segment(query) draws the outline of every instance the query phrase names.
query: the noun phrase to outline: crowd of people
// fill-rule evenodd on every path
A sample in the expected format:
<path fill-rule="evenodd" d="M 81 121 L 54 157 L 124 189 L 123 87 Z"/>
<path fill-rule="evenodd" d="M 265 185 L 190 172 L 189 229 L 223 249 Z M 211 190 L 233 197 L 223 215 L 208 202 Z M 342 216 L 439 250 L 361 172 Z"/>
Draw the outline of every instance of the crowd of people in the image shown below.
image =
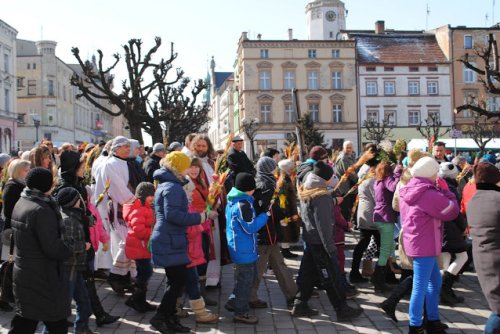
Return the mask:
<path fill-rule="evenodd" d="M 198 324 L 215 324 L 220 317 L 206 308 L 218 304 L 208 296 L 207 288 L 220 288 L 222 266 L 234 264 L 234 287 L 223 307 L 234 313 L 233 322 L 256 325 L 259 320 L 249 309 L 268 308 L 268 302 L 258 297 L 259 286 L 266 271 L 272 269 L 292 317 L 311 317 L 319 314 L 307 302 L 324 289 L 340 323 L 361 316 L 363 309 L 346 303 L 360 294 L 356 285 L 371 282 L 375 293 L 391 294 L 378 306 L 397 323 L 396 306 L 406 293 L 411 293 L 409 308 L 409 333 L 446 333 L 447 325 L 440 320 L 439 304 L 458 305 L 465 300 L 452 289 L 460 275 L 473 261 L 481 286 L 492 312 L 484 333 L 498 333 L 500 329 L 499 259 L 500 241 L 500 173 L 495 155 L 487 153 L 472 166 L 460 155 L 449 161 L 442 142 L 434 142 L 432 154 L 405 148 L 391 150 L 369 143 L 357 158 L 351 142 L 345 141 L 341 152 L 330 152 L 320 145 L 310 148 L 307 159 L 300 161 L 295 155 L 268 148 L 254 164 L 244 152 L 242 137 L 232 137 L 229 150 L 216 152 L 206 134 L 189 134 L 184 143 L 174 142 L 167 147 L 160 142 L 147 149 L 137 141 L 119 136 L 108 142 L 76 146 L 68 143 L 57 149 L 47 139 L 31 150 L 12 156 L 0 153 L 0 173 L 2 177 L 1 250 L 2 261 L 13 264 L 12 286 L 1 280 L 0 311 L 15 311 L 9 333 L 34 333 L 40 321 L 44 323 L 44 333 L 67 333 L 69 324 L 76 333 L 91 334 L 89 322 L 93 313 L 98 327 L 120 320 L 103 309 L 95 285 L 95 279 L 105 279 L 115 293 L 125 296 L 124 304 L 140 313 L 152 312 L 150 325 L 160 333 L 188 333 L 191 329 L 181 324 L 180 319 L 188 315 L 183 304 L 185 294 Z M 166 275 L 165 291 L 159 306 L 147 301 L 148 284 L 155 267 Z M 345 232 L 360 233 L 348 274 L 345 267 Z M 298 275 L 294 278 L 284 259 L 299 257 L 290 246 L 299 245 L 303 250 Z M 68 324 L 72 300 L 76 305 L 76 319 Z M 220 165 L 228 169 L 221 180 Z"/>

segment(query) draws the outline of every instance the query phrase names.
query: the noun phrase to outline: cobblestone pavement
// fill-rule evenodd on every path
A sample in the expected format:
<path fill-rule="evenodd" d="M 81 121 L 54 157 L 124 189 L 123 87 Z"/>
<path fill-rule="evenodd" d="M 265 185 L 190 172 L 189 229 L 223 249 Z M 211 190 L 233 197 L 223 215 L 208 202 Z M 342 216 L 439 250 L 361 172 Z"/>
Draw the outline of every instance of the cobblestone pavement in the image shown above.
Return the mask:
<path fill-rule="evenodd" d="M 297 333 L 303 334 L 366 333 L 406 333 L 408 326 L 408 299 L 403 299 L 398 306 L 397 316 L 400 320 L 398 324 L 385 317 L 383 312 L 376 305 L 384 300 L 384 296 L 373 293 L 373 287 L 368 283 L 359 285 L 361 295 L 348 303 L 357 304 L 364 309 L 364 314 L 350 322 L 337 324 L 335 313 L 324 292 L 320 292 L 319 298 L 311 298 L 310 305 L 319 310 L 320 314 L 312 318 L 292 318 L 286 307 L 286 303 L 273 274 L 266 275 L 260 287 L 259 297 L 268 302 L 270 308 L 254 310 L 260 321 L 256 326 L 232 323 L 232 314 L 224 309 L 224 304 L 233 287 L 233 279 L 232 266 L 225 266 L 223 272 L 220 289 L 209 289 L 209 296 L 219 299 L 219 305 L 209 309 L 220 314 L 221 318 L 217 325 L 196 325 L 192 312 L 188 318 L 180 320 L 183 324 L 189 326 L 198 333 L 211 333 L 261 334 L 274 333 L 282 334 Z M 457 307 L 440 306 L 441 320 L 451 326 L 447 333 L 458 333 L 477 334 L 482 333 L 490 311 L 481 290 L 475 273 L 466 272 L 455 286 L 458 293 L 465 297 L 465 303 Z M 149 326 L 150 313 L 142 315 L 127 307 L 124 303 L 126 297 L 116 295 L 105 282 L 98 282 L 98 291 L 105 309 L 111 313 L 122 317 L 117 323 L 97 328 L 92 317 L 90 323 L 92 329 L 102 334 L 112 333 L 117 334 L 146 333 L 156 333 Z M 148 299 L 158 304 L 164 292 L 164 274 L 157 268 L 149 284 Z M 0 333 L 7 333 L 13 313 L 0 312 Z M 346 252 L 347 262 L 345 267 L 350 268 L 350 258 L 356 241 L 352 234 L 348 234 Z M 295 276 L 301 259 L 286 261 Z"/>

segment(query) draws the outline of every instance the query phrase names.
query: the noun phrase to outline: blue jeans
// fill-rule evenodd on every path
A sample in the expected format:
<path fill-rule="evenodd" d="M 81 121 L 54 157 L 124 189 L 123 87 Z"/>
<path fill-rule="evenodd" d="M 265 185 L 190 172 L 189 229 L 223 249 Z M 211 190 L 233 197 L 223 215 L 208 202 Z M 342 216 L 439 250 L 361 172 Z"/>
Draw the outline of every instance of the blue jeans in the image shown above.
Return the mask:
<path fill-rule="evenodd" d="M 137 285 L 142 286 L 147 286 L 148 282 L 151 277 L 153 273 L 153 267 L 151 261 L 151 259 L 137 259 L 135 260 L 137 271 L 137 275 L 135 280 Z"/>
<path fill-rule="evenodd" d="M 429 257 L 413 257 L 413 268 L 414 272 L 413 279 L 413 288 L 410 300 L 409 312 L 410 324 L 412 326 L 421 326 L 422 322 L 424 299 L 426 304 L 427 320 L 432 321 L 439 320 L 439 304 L 440 290 L 442 282 L 439 266 L 437 261 L 437 257 L 433 256 Z"/>
<path fill-rule="evenodd" d="M 194 267 L 187 268 L 186 286 L 185 288 L 187 293 L 190 300 L 196 300 L 201 298 L 200 286 L 199 281 L 199 277 L 197 268 L 196 266 Z"/>
<path fill-rule="evenodd" d="M 240 315 L 245 314 L 249 312 L 249 303 L 250 299 L 251 289 L 255 282 L 257 274 L 257 267 L 256 262 L 246 264 L 235 264 L 235 272 L 234 276 L 235 280 L 234 295 L 235 295 L 234 306 L 234 311 L 235 315 Z"/>
<path fill-rule="evenodd" d="M 492 312 L 487 322 L 485 327 L 484 334 L 499 334 L 500 332 L 500 315 L 496 314 Z"/>

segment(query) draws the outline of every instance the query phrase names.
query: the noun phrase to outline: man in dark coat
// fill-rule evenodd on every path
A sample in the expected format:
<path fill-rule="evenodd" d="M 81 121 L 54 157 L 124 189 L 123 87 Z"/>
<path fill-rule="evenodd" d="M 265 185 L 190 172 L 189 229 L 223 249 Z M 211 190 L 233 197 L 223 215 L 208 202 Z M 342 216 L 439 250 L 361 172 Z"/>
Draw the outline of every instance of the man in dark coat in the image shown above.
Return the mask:
<path fill-rule="evenodd" d="M 474 167 L 474 174 L 477 190 L 467 206 L 467 218 L 470 226 L 473 243 L 473 256 L 474 264 L 480 284 L 482 290 L 492 311 L 492 313 L 485 327 L 485 333 L 500 333 L 500 327 L 500 223 L 500 208 L 498 204 L 500 203 L 500 171 L 493 164 L 486 162 L 482 162 Z"/>
<path fill-rule="evenodd" d="M 34 333 L 39 321 L 44 322 L 50 333 L 67 333 L 67 325 L 66 318 L 71 314 L 68 282 L 64 282 L 62 277 L 63 263 L 70 255 L 70 251 L 63 243 L 60 237 L 59 222 L 61 218 L 58 206 L 50 195 L 53 180 L 53 176 L 46 168 L 33 168 L 26 177 L 26 186 L 13 210 L 11 223 L 13 229 L 16 254 L 13 276 L 16 307 L 16 314 L 11 322 L 12 328 L 9 333 L 18 334 Z"/>
<path fill-rule="evenodd" d="M 249 173 L 255 176 L 255 169 L 252 163 L 243 150 L 243 140 L 240 136 L 235 136 L 232 140 L 232 146 L 228 153 L 227 163 L 229 168 L 232 172 L 232 176 L 234 180 L 239 172 L 244 172 Z"/>
<path fill-rule="evenodd" d="M 160 169 L 160 161 L 165 155 L 165 146 L 161 143 L 156 143 L 153 147 L 153 151 L 146 163 L 144 170 L 147 175 L 147 181 L 153 183 L 153 175 L 156 170 Z"/>

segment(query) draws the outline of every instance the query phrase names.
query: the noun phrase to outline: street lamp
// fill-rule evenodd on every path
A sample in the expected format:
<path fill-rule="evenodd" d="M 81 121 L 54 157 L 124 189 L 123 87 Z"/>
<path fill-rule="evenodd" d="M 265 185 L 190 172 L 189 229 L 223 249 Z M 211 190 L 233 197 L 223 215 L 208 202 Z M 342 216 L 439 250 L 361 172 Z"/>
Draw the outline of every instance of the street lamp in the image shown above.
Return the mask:
<path fill-rule="evenodd" d="M 36 129 L 36 139 L 35 144 L 38 143 L 39 138 L 38 133 L 38 129 L 40 125 L 40 117 L 38 115 L 34 115 L 32 116 L 34 125 Z"/>

